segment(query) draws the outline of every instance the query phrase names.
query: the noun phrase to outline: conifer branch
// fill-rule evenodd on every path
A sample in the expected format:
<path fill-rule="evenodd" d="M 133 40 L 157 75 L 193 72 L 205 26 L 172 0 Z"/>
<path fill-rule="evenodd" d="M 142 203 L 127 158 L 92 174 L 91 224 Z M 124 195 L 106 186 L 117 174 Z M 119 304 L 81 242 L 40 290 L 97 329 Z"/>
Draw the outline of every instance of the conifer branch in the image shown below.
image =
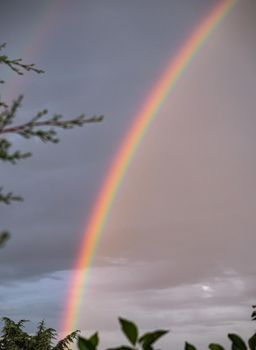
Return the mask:
<path fill-rule="evenodd" d="M 0 64 L 4 64 L 6 65 L 12 70 L 18 74 L 21 75 L 25 74 L 24 73 L 24 71 L 33 71 L 39 74 L 45 73 L 44 72 L 44 71 L 40 69 L 36 68 L 34 63 L 30 64 L 25 64 L 21 58 L 15 59 L 11 59 L 6 55 L 0 55 Z M 0 50 L 1 50 L 6 47 L 6 43 L 4 43 L 0 45 Z"/>
<path fill-rule="evenodd" d="M 11 134 L 15 134 L 28 139 L 33 137 L 38 138 L 45 143 L 49 142 L 56 143 L 59 141 L 56 129 L 70 129 L 76 126 L 82 126 L 87 123 L 101 122 L 103 118 L 102 116 L 97 116 L 87 117 L 83 114 L 67 120 L 63 120 L 63 116 L 59 114 L 55 114 L 51 117 L 47 117 L 48 111 L 45 109 L 39 112 L 27 122 L 16 125 L 15 120 L 23 99 L 22 95 L 15 99 L 10 105 L 3 100 L 0 94 L 0 161 L 8 162 L 14 164 L 19 160 L 27 158 L 33 155 L 29 152 L 11 151 L 12 143 L 8 135 Z M 23 75 L 26 72 L 32 71 L 39 74 L 45 73 L 44 71 L 36 67 L 35 64 L 25 64 L 21 58 L 15 59 L 11 59 L 6 55 L 2 54 L 1 51 L 6 47 L 6 43 L 0 44 L 0 63 L 6 66 L 19 75 Z M 19 201 L 23 200 L 22 197 L 15 195 L 12 192 L 2 193 L 2 187 L 0 187 L 0 203 L 9 204 L 13 201 Z M 9 233 L 5 231 L 0 232 L 0 247 L 9 237 Z M 72 340 L 72 335 L 71 333 L 70 338 L 64 339 L 62 344 L 65 348 L 65 341 Z M 0 84 L 6 83 L 0 79 Z M 8 323 L 8 319 L 4 320 Z"/>

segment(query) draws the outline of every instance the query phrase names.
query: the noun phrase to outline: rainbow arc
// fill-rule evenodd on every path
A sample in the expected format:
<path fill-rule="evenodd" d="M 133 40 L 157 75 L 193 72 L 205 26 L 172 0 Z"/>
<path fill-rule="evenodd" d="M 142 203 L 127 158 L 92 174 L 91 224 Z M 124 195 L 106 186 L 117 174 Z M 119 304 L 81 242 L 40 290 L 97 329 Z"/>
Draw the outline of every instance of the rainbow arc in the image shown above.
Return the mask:
<path fill-rule="evenodd" d="M 63 321 L 61 325 L 61 332 L 69 332 L 76 328 L 76 323 L 79 316 L 79 308 L 89 270 L 96 248 L 112 206 L 113 201 L 122 183 L 127 170 L 139 145 L 142 141 L 147 130 L 153 121 L 157 116 L 166 99 L 169 98 L 177 82 L 186 69 L 189 64 L 212 32 L 231 10 L 239 0 L 225 0 L 218 3 L 202 21 L 181 48 L 174 58 L 171 58 L 170 62 L 142 105 L 135 118 L 110 166 L 106 177 L 97 197 L 84 233 L 80 251 L 73 267 L 74 271 L 70 282 L 70 286 L 64 310 L 64 314 Z"/>

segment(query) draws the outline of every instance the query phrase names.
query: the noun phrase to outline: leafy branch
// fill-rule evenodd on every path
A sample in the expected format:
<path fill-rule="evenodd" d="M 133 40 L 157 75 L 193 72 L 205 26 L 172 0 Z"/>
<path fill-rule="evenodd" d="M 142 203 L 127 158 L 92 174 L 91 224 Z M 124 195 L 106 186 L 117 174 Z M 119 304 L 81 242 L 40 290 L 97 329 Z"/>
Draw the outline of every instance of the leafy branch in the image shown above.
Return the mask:
<path fill-rule="evenodd" d="M 152 332 L 148 332 L 139 336 L 139 331 L 137 325 L 133 322 L 119 317 L 119 321 L 122 331 L 129 343 L 129 345 L 122 345 L 114 348 L 110 348 L 106 350 L 155 350 L 155 342 L 163 336 L 169 332 L 166 330 L 157 330 Z M 227 335 L 231 343 L 231 350 L 256 350 L 256 332 L 248 339 L 247 343 L 238 335 L 234 333 L 230 333 Z M 91 337 L 87 338 L 82 337 L 78 337 L 77 345 L 79 350 L 98 350 L 99 340 L 98 333 L 94 333 Z M 207 347 L 211 350 L 225 350 L 223 346 L 219 344 L 215 343 L 210 343 Z M 185 342 L 184 350 L 197 350 L 197 348 L 193 345 L 191 343 Z M 252 322 L 256 320 L 256 305 L 252 305 L 253 311 L 251 315 Z"/>
<path fill-rule="evenodd" d="M 17 113 L 20 109 L 23 98 L 21 94 L 9 105 L 0 97 L 0 160 L 14 164 L 17 164 L 17 161 L 23 159 L 30 157 L 33 154 L 29 152 L 22 152 L 19 150 L 11 151 L 12 143 L 7 137 L 12 133 L 27 139 L 36 138 L 40 139 L 43 142 L 57 143 L 59 140 L 57 130 L 60 129 L 71 129 L 75 127 L 90 123 L 100 122 L 103 120 L 103 116 L 97 116 L 87 117 L 83 114 L 76 117 L 65 120 L 61 114 L 55 114 L 49 117 L 47 109 L 42 110 L 38 112 L 26 122 L 22 124 L 15 124 Z M 36 67 L 35 64 L 25 64 L 21 58 L 15 59 L 11 59 L 6 55 L 0 55 L 0 63 L 6 66 L 19 75 L 32 71 L 38 74 L 44 73 L 44 71 Z M 19 201 L 23 199 L 19 196 L 15 195 L 11 192 L 4 194 L 2 192 L 2 187 L 0 187 L 0 203 L 8 204 L 12 201 Z M 0 233 L 0 246 L 7 238 L 5 230 L 4 232 Z M 6 43 L 0 45 L 0 52 L 6 47 Z M 0 83 L 4 84 L 4 80 L 0 80 Z"/>
<path fill-rule="evenodd" d="M 93 333 L 90 337 L 87 338 L 79 336 L 80 331 L 77 330 L 67 335 L 56 343 L 57 333 L 55 329 L 51 328 L 47 328 L 44 321 L 41 321 L 38 325 L 36 333 L 33 335 L 29 334 L 24 330 L 24 326 L 27 320 L 20 320 L 19 322 L 15 322 L 7 317 L 2 318 L 3 326 L 0 330 L 0 350 L 19 350 L 23 349 L 30 350 L 70 350 L 70 347 L 77 338 L 77 345 L 79 350 L 98 350 L 100 339 L 98 332 Z M 169 331 L 165 330 L 157 330 L 140 334 L 138 327 L 135 323 L 127 319 L 119 318 L 121 330 L 129 344 L 106 349 L 109 350 L 155 350 L 155 344 L 162 336 L 166 335 Z M 243 340 L 240 336 L 234 333 L 229 333 L 227 336 L 231 343 L 231 350 L 256 350 L 256 333 L 253 334 L 247 341 Z M 207 347 L 211 350 L 225 350 L 223 346 L 217 343 L 210 343 Z M 184 350 L 198 350 L 195 346 L 185 341 Z M 253 313 L 251 316 L 252 320 L 255 320 L 254 311 L 255 313 L 256 306 L 253 306 Z"/>
<path fill-rule="evenodd" d="M 13 120 L 15 119 L 17 110 L 21 105 L 23 97 L 21 94 L 12 104 L 11 108 L 6 108 L 0 115 L 0 135 L 4 134 L 8 134 L 12 133 L 17 134 L 25 138 L 37 137 L 44 142 L 48 142 L 57 143 L 59 140 L 57 136 L 57 132 L 55 128 L 67 129 L 71 129 L 77 126 L 82 126 L 87 123 L 91 123 L 100 122 L 103 120 L 103 116 L 97 116 L 87 117 L 83 114 L 79 115 L 79 116 L 72 119 L 63 120 L 63 116 L 59 114 L 55 114 L 51 117 L 44 120 L 41 119 L 49 113 L 47 109 L 40 111 L 32 118 L 27 122 L 22 124 L 9 127 L 9 125 L 13 124 Z M 41 127 L 48 127 L 52 127 L 46 130 Z"/>
<path fill-rule="evenodd" d="M 0 64 L 2 63 L 6 65 L 12 70 L 18 74 L 21 75 L 25 74 L 24 73 L 24 71 L 33 71 L 39 74 L 45 73 L 44 72 L 44 71 L 40 69 L 36 68 L 34 63 L 30 64 L 25 64 L 21 58 L 15 59 L 11 59 L 6 55 L 0 55 Z M 4 43 L 0 45 L 0 51 L 6 47 L 6 43 Z"/>
<path fill-rule="evenodd" d="M 122 331 L 129 343 L 129 345 L 122 345 L 115 348 L 110 348 L 106 350 L 139 350 L 137 349 L 146 350 L 154 350 L 154 343 L 161 337 L 169 332 L 168 330 L 157 330 L 152 332 L 148 332 L 139 336 L 138 326 L 133 322 L 122 318 L 118 318 Z M 99 343 L 99 337 L 97 332 L 88 338 L 78 337 L 78 348 L 81 350 L 96 350 Z"/>

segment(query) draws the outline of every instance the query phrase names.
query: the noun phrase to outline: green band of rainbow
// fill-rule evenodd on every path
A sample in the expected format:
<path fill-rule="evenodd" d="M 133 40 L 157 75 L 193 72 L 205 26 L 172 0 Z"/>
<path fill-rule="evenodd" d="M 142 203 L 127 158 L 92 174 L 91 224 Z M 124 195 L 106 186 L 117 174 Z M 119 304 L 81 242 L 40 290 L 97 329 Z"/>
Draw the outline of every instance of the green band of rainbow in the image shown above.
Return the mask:
<path fill-rule="evenodd" d="M 192 59 L 206 40 L 209 35 L 239 0 L 224 0 L 213 8 L 205 19 L 198 26 L 175 57 L 171 59 L 169 64 L 147 98 L 142 105 L 124 139 L 111 165 L 105 181 L 102 186 L 91 213 L 88 224 L 85 230 L 76 262 L 74 266 L 74 271 L 71 278 L 70 287 L 64 310 L 64 316 L 61 325 L 61 332 L 69 332 L 75 329 L 79 314 L 79 308 L 81 301 L 86 279 L 88 275 L 88 271 L 92 261 L 98 241 L 100 237 L 108 215 L 117 192 L 121 185 L 125 174 L 134 155 L 145 133 L 174 88 L 176 83 Z"/>

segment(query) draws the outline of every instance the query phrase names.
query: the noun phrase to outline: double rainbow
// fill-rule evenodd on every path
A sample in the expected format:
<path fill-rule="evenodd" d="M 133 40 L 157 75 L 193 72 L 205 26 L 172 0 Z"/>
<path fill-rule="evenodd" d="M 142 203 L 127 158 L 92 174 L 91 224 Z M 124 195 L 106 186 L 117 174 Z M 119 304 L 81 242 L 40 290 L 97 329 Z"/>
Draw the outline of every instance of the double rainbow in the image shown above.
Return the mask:
<path fill-rule="evenodd" d="M 74 330 L 79 314 L 79 306 L 80 306 L 86 279 L 95 251 L 116 194 L 122 183 L 124 177 L 133 157 L 147 130 L 174 88 L 181 75 L 211 33 L 224 18 L 239 0 L 223 0 L 211 10 L 188 39 L 175 57 L 171 59 L 167 67 L 138 112 L 110 167 L 105 180 L 100 190 L 94 206 L 90 215 L 88 224 L 85 230 L 76 262 L 74 266 L 74 271 L 71 278 L 69 291 L 64 309 L 64 315 L 61 326 L 61 332 L 69 332 Z"/>

